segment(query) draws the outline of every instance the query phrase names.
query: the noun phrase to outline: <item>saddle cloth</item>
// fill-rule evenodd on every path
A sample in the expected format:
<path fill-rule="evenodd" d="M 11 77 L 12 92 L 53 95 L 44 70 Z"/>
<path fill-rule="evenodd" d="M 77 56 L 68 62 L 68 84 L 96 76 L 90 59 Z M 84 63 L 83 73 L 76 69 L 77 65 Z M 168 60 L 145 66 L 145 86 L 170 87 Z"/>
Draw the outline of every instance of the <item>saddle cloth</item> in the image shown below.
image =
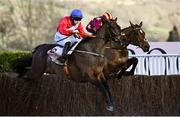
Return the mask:
<path fill-rule="evenodd" d="M 53 48 L 52 49 L 47 51 L 48 56 L 50 57 L 52 61 L 57 63 L 57 59 L 61 56 L 62 56 L 63 51 L 63 47 L 61 46 L 57 46 Z M 75 43 L 68 52 L 68 53 L 66 54 L 71 55 L 77 46 L 81 41 L 83 39 L 79 39 L 78 42 Z"/>

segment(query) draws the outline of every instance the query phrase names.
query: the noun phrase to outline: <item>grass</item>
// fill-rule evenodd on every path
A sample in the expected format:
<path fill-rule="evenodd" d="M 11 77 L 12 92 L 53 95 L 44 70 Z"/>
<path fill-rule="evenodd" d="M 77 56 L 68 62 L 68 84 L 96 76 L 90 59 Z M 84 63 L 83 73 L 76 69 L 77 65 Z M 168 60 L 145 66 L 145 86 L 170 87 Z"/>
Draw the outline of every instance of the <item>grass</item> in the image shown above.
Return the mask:
<path fill-rule="evenodd" d="M 152 27 L 146 30 L 150 31 L 148 32 L 157 33 L 168 34 L 169 30 L 169 29 L 162 27 Z"/>

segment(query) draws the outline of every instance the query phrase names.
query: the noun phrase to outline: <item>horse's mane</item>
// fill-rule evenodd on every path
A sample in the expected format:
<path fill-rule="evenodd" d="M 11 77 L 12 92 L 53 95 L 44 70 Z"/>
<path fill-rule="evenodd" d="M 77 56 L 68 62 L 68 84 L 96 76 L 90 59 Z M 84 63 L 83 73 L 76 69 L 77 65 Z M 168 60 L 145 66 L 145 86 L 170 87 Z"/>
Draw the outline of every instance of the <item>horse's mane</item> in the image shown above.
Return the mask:
<path fill-rule="evenodd" d="M 80 43 L 86 43 L 90 41 L 92 41 L 90 40 L 94 37 L 87 37 L 83 39 Z M 99 37 L 98 36 L 98 33 L 102 27 L 100 29 L 99 28 L 95 34 L 93 35 L 97 36 L 93 38 Z"/>
<path fill-rule="evenodd" d="M 93 37 L 85 37 L 87 38 L 83 38 L 83 40 L 79 43 L 85 43 L 89 42 L 92 38 Z"/>
<path fill-rule="evenodd" d="M 129 27 L 126 27 L 120 30 L 123 31 L 124 31 L 130 28 L 132 26 L 127 26 Z"/>
<path fill-rule="evenodd" d="M 81 43 L 85 43 L 89 42 L 92 38 L 93 37 L 88 37 L 84 38 L 81 42 Z M 106 24 L 103 24 L 101 28 L 99 28 L 95 34 L 93 35 L 97 36 L 94 38 L 98 37 L 98 32 L 99 32 L 102 27 L 103 29 L 103 26 Z"/>
<path fill-rule="evenodd" d="M 82 40 L 76 48 L 77 48 L 82 44 L 89 42 L 93 40 L 95 40 L 102 37 L 100 36 L 101 34 L 101 29 L 103 28 L 107 28 L 104 26 L 106 26 L 108 22 L 104 22 L 102 26 L 103 27 L 100 27 L 94 35 L 97 37 L 92 38 L 94 37 L 87 37 Z"/>

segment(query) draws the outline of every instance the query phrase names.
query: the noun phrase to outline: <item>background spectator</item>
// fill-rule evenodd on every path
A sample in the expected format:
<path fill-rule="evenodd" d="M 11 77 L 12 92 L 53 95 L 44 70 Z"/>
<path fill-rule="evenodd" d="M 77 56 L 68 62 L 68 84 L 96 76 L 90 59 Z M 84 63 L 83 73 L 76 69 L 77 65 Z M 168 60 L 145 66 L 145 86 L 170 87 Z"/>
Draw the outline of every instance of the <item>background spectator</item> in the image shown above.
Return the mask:
<path fill-rule="evenodd" d="M 174 29 L 169 32 L 169 36 L 167 40 L 168 41 L 180 41 L 180 38 L 177 27 L 175 26 L 172 28 Z"/>

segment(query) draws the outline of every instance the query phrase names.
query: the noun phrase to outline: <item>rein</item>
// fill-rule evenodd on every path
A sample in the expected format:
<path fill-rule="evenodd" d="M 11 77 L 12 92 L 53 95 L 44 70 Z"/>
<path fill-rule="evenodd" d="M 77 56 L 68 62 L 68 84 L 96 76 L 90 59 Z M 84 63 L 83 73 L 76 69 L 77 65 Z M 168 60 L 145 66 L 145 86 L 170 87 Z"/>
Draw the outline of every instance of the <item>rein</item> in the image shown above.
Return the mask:
<path fill-rule="evenodd" d="M 87 54 L 95 56 L 104 58 L 104 55 L 92 52 L 80 50 L 72 50 L 75 52 Z M 122 43 L 124 45 L 127 44 L 129 44 L 123 41 L 120 42 L 121 41 L 111 40 L 117 43 L 120 43 L 118 42 Z M 119 36 L 120 35 L 116 35 L 111 37 L 109 38 L 115 38 Z M 105 38 L 99 37 L 97 37 L 103 39 Z M 70 51 L 72 51 L 71 49 Z M 126 46 L 127 46 L 128 45 L 126 45 Z"/>
<path fill-rule="evenodd" d="M 75 52 L 87 54 L 95 56 L 104 58 L 104 55 L 93 52 L 86 51 L 80 50 L 68 50 L 70 51 L 74 51 Z M 118 41 L 112 40 L 117 43 L 119 42 L 122 43 L 126 48 L 127 46 L 128 43 L 124 41 L 120 41 L 122 42 Z M 105 38 L 99 37 L 97 37 L 103 39 Z M 115 35 L 117 36 L 113 36 L 116 37 L 120 35 Z M 106 46 L 105 48 L 107 48 Z M 112 37 L 111 36 L 111 38 L 112 38 Z M 109 46 L 109 48 L 110 48 L 110 47 Z"/>
<path fill-rule="evenodd" d="M 92 52 L 85 51 L 79 50 L 74 50 L 75 52 L 87 54 L 95 56 L 104 58 L 104 55 Z"/>
<path fill-rule="evenodd" d="M 113 49 L 119 51 L 124 51 L 122 49 L 110 47 L 108 46 L 104 48 L 109 49 Z"/>
<path fill-rule="evenodd" d="M 119 41 L 113 40 L 114 42 L 120 44 L 120 46 L 123 46 L 121 47 L 126 48 L 130 43 L 127 42 L 122 40 L 117 40 Z M 111 43 L 111 42 L 110 41 L 110 43 Z"/>
<path fill-rule="evenodd" d="M 119 39 L 116 38 L 119 37 L 121 34 L 117 34 L 112 31 L 110 31 L 110 37 L 109 37 L 109 40 L 111 42 L 111 40 L 110 39 L 112 39 L 112 41 L 114 41 L 115 43 L 120 43 L 123 47 L 127 47 L 128 44 L 130 43 L 127 43 L 121 40 L 121 41 Z M 93 52 L 83 51 L 83 50 L 70 50 L 70 51 L 78 52 L 78 53 L 84 53 L 85 54 L 93 55 L 93 56 L 101 57 L 104 58 L 104 55 Z M 97 38 L 106 39 L 107 37 L 97 37 Z M 112 33 L 113 33 L 113 34 Z M 113 34 L 114 34 L 114 35 Z M 116 39 L 117 39 L 117 40 Z M 117 40 L 118 40 L 118 41 Z"/>

